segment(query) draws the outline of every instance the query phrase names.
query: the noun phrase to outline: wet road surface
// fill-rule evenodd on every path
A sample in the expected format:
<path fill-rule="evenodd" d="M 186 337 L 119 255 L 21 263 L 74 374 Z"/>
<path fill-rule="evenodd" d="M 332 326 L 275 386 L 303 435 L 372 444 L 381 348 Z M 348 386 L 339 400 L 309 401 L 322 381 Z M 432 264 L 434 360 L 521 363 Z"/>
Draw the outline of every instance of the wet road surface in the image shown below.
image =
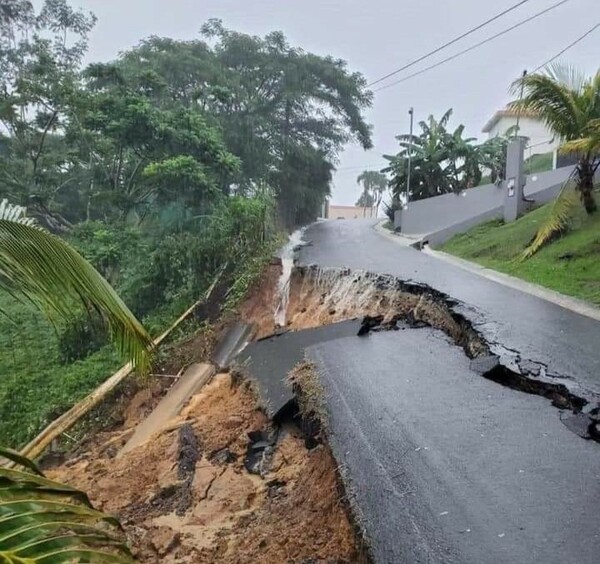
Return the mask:
<path fill-rule="evenodd" d="M 348 337 L 307 346 L 306 353 L 317 365 L 327 391 L 330 416 L 330 442 L 342 470 L 349 497 L 370 540 L 377 563 L 538 564 L 591 564 L 597 562 L 600 548 L 600 522 L 596 517 L 600 502 L 600 444 L 577 437 L 560 420 L 569 414 L 556 408 L 544 398 L 503 387 L 474 373 L 465 354 L 437 330 L 427 328 L 372 334 L 365 338 Z M 426 284 L 458 301 L 454 309 L 466 316 L 509 366 L 514 361 L 534 361 L 548 366 L 549 372 L 570 379 L 570 388 L 581 386 L 592 394 L 600 391 L 600 323 L 391 242 L 374 231 L 369 221 L 339 222 L 314 224 L 304 237 L 313 244 L 300 251 L 300 263 L 368 270 Z"/>
<path fill-rule="evenodd" d="M 560 422 L 561 412 L 544 399 L 500 386 L 473 373 L 462 350 L 450 343 L 443 333 L 427 328 L 372 334 L 365 338 L 351 337 L 311 346 L 306 351 L 318 367 L 327 394 L 330 417 L 330 443 L 344 476 L 347 490 L 372 545 L 373 554 L 377 563 L 536 564 L 596 564 L 600 547 L 600 523 L 596 517 L 600 498 L 600 445 L 577 437 Z"/>
<path fill-rule="evenodd" d="M 464 270 L 408 247 L 403 247 L 385 238 L 373 229 L 374 222 L 366 220 L 328 221 L 315 224 L 306 231 L 304 239 L 313 243 L 302 249 L 299 256 L 301 265 L 317 264 L 321 266 L 346 267 L 394 275 L 406 280 L 425 284 L 459 301 L 454 310 L 466 316 L 507 366 L 518 359 L 535 362 L 547 366 L 550 374 L 570 379 L 566 384 L 576 391 L 579 387 L 600 397 L 600 322 L 573 312 L 529 294 L 524 293 Z"/>

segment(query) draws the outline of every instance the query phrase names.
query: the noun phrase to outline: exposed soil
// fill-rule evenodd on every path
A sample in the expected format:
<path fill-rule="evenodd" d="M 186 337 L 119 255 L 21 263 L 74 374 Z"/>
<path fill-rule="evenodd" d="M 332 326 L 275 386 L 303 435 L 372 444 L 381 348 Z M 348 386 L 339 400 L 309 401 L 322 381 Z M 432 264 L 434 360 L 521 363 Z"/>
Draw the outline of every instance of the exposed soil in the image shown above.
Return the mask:
<path fill-rule="evenodd" d="M 274 333 L 276 329 L 275 324 L 274 315 L 277 305 L 277 290 L 282 268 L 280 259 L 273 259 L 258 282 L 251 288 L 246 299 L 239 309 L 238 316 L 242 321 L 254 324 L 253 339 L 259 339 Z"/>
<path fill-rule="evenodd" d="M 353 529 L 340 498 L 335 464 L 329 449 L 322 445 L 310 451 L 305 448 L 303 439 L 294 427 L 285 428 L 280 434 L 267 472 L 262 476 L 250 474 L 243 463 L 249 444 L 248 432 L 271 432 L 268 420 L 256 406 L 255 396 L 246 381 L 237 382 L 230 374 L 221 374 L 191 401 L 180 417 L 172 422 L 164 432 L 136 450 L 117 458 L 113 449 L 122 443 L 120 432 L 107 433 L 88 450 L 63 465 L 47 471 L 50 476 L 87 491 L 97 507 L 121 518 L 136 556 L 140 562 L 196 562 L 200 563 L 287 562 L 359 562 L 361 558 Z"/>
<path fill-rule="evenodd" d="M 288 314 L 289 329 L 296 330 L 312 328 L 360 317 L 380 318 L 376 324 L 384 327 L 393 325 L 395 321 L 400 320 L 416 326 L 424 324 L 443 330 L 458 344 L 463 346 L 471 358 L 489 354 L 488 347 L 471 328 L 462 322 L 439 297 L 419 286 L 412 287 L 393 277 L 340 269 L 322 269 L 310 267 L 301 267 L 294 270 L 291 280 L 291 293 Z"/>
<path fill-rule="evenodd" d="M 327 416 L 318 377 L 310 365 L 302 364 L 288 378 L 298 400 L 299 419 L 275 429 L 260 408 L 250 382 L 237 374 L 220 374 L 190 401 L 182 413 L 147 443 L 121 456 L 116 456 L 138 424 L 150 413 L 178 375 L 191 363 L 208 359 L 217 336 L 227 329 L 227 317 L 212 331 L 203 331 L 169 349 L 161 368 L 162 375 L 137 392 L 134 386 L 115 402 L 108 429 L 94 434 L 68 461 L 52 467 L 49 475 L 86 491 L 98 508 L 119 516 L 139 562 L 196 563 L 352 563 L 369 561 L 347 510 L 334 459 L 321 432 L 327 428 Z M 528 379 L 492 362 L 488 368 L 489 347 L 460 315 L 455 314 L 450 300 L 423 286 L 408 284 L 395 278 L 345 270 L 295 267 L 290 282 L 290 300 L 287 314 L 288 330 L 301 330 L 361 317 L 365 331 L 393 328 L 398 320 L 413 326 L 426 324 L 445 331 L 471 358 L 480 360 L 483 376 L 521 390 L 542 395 L 576 408 L 564 387 Z M 254 325 L 253 338 L 259 339 L 278 331 L 274 320 L 281 263 L 274 260 L 240 307 L 237 318 Z"/>

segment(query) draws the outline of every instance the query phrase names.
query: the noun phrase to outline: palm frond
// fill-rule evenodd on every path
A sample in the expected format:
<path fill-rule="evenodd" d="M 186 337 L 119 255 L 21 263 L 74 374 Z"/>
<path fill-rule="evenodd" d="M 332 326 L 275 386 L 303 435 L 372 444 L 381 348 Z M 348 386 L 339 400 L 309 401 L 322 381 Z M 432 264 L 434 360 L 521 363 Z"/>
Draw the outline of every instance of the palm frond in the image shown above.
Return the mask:
<path fill-rule="evenodd" d="M 576 66 L 561 61 L 557 61 L 545 67 L 545 73 L 559 84 L 564 86 L 573 91 L 579 94 L 584 88 L 588 80 L 584 72 Z"/>
<path fill-rule="evenodd" d="M 34 219 L 26 216 L 26 209 L 25 207 L 9 203 L 7 199 L 3 199 L 0 203 L 0 219 L 4 219 L 10 221 L 34 227 L 38 224 Z"/>
<path fill-rule="evenodd" d="M 524 251 L 521 256 L 521 260 L 525 260 L 531 257 L 539 251 L 542 247 L 563 234 L 569 229 L 575 208 L 578 206 L 578 199 L 573 182 L 568 181 L 563 187 L 553 205 L 549 215 L 542 226 L 538 230 L 532 241 Z"/>
<path fill-rule="evenodd" d="M 510 108 L 516 111 L 530 112 L 537 116 L 554 132 L 562 139 L 569 140 L 577 136 L 581 129 L 584 118 L 577 103 L 577 92 L 573 91 L 564 82 L 557 80 L 554 76 L 539 73 L 525 76 L 513 83 L 510 91 L 514 94 L 519 94 L 523 88 L 524 93 L 522 98 L 509 104 Z"/>
<path fill-rule="evenodd" d="M 0 217 L 0 287 L 19 299 L 24 296 L 51 319 L 72 319 L 79 311 L 81 304 L 88 313 L 97 312 L 106 323 L 112 338 L 121 354 L 130 359 L 140 372 L 147 372 L 151 366 L 152 340 L 139 322 L 122 301 L 114 290 L 90 264 L 62 239 L 34 226 L 5 203 L 4 208 L 5 217 Z"/>
<path fill-rule="evenodd" d="M 594 119 L 589 124 L 587 128 L 585 129 L 581 138 L 572 140 L 562 145 L 559 150 L 562 154 L 571 154 L 576 153 L 593 155 L 600 154 L 600 119 Z"/>
<path fill-rule="evenodd" d="M 26 470 L 0 468 L 0 562 L 31 564 L 50 562 L 58 564 L 77 562 L 96 562 L 133 563 L 133 558 L 125 543 L 125 538 L 120 525 L 116 519 L 95 510 L 84 493 L 68 486 L 45 478 L 34 463 L 10 450 L 0 447 L 0 454 Z M 27 471 L 34 469 L 36 473 Z"/>

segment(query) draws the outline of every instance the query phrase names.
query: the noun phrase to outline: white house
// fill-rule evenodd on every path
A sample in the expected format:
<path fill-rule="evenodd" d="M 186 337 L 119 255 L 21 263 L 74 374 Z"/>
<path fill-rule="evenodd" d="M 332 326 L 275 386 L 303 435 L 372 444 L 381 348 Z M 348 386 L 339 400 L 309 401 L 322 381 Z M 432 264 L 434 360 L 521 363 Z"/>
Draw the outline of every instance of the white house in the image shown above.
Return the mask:
<path fill-rule="evenodd" d="M 496 112 L 483 128 L 483 132 L 488 134 L 490 138 L 506 134 L 508 130 L 517 125 L 517 120 L 519 125 L 519 130 L 518 134 L 529 139 L 525 154 L 525 158 L 529 158 L 533 155 L 538 154 L 554 153 L 554 168 L 556 168 L 556 160 L 559 143 L 555 136 L 540 119 L 531 113 L 521 112 L 520 118 L 516 111 L 507 108 Z"/>

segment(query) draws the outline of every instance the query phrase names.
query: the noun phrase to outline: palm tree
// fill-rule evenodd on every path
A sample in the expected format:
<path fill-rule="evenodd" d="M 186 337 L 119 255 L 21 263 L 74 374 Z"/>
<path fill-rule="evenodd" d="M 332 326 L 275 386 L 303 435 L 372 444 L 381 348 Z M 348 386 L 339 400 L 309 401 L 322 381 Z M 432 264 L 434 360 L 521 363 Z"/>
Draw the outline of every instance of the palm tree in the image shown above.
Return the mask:
<path fill-rule="evenodd" d="M 380 172 L 367 170 L 360 174 L 357 179 L 357 183 L 363 187 L 363 192 L 357 204 L 363 207 L 376 207 L 376 217 L 378 214 L 380 205 L 388 184 L 388 180 L 386 176 Z M 366 211 L 364 209 L 363 215 Z"/>
<path fill-rule="evenodd" d="M 38 227 L 32 219 L 26 217 L 24 208 L 10 204 L 5 200 L 0 203 L 0 288 L 17 298 L 28 300 L 53 321 L 72 318 L 82 306 L 90 313 L 95 312 L 103 318 L 119 351 L 128 357 L 139 371 L 149 371 L 152 355 L 152 342 L 148 334 L 111 287 L 92 266 L 64 241 Z M 15 452 L 0 447 L 0 456 L 21 468 L 0 467 L 0 523 L 0 562 L 54 562 L 58 564 L 70 562 L 133 562 L 119 523 L 114 519 L 94 510 L 86 494 L 68 486 L 47 479 L 31 461 Z"/>
<path fill-rule="evenodd" d="M 526 75 L 514 83 L 512 89 L 513 93 L 523 92 L 523 98 L 512 103 L 511 107 L 519 111 L 529 111 L 540 117 L 562 142 L 561 152 L 577 155 L 578 161 L 574 177 L 575 185 L 587 214 L 593 214 L 597 209 L 593 191 L 594 187 L 594 177 L 600 163 L 600 153 L 598 149 L 598 120 L 600 120 L 600 70 L 591 78 L 586 77 L 571 66 L 557 64 L 549 67 L 544 72 Z"/>

